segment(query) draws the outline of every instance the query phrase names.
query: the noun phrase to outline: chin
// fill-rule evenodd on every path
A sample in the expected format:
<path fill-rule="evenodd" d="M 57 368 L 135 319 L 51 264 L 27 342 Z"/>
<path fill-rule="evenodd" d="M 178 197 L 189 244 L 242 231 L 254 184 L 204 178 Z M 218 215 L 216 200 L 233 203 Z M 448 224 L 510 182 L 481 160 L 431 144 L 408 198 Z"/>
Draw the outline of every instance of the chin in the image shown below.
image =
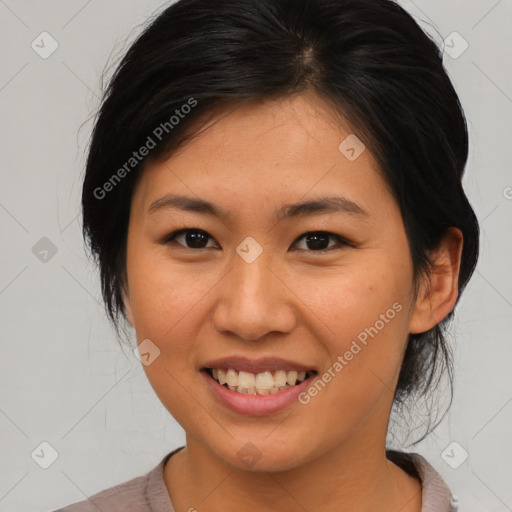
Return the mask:
<path fill-rule="evenodd" d="M 208 447 L 211 452 L 234 470 L 258 473 L 263 472 L 282 472 L 291 470 L 304 465 L 313 454 L 304 451 L 304 437 L 300 436 L 295 439 L 290 439 L 289 436 L 277 435 L 272 439 L 272 435 L 267 433 L 260 436 L 248 436 L 232 438 L 221 446 L 216 441 Z M 287 437 L 288 441 L 284 442 L 282 437 Z M 310 452 L 313 447 L 309 444 L 308 448 Z"/>

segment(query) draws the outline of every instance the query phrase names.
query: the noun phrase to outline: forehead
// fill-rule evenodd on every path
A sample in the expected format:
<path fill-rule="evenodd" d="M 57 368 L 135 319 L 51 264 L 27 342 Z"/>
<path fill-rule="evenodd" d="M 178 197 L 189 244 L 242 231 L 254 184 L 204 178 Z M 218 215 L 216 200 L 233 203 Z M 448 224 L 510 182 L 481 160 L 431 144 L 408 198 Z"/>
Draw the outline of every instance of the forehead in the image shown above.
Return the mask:
<path fill-rule="evenodd" d="M 297 202 L 312 197 L 339 194 L 354 202 L 366 204 L 369 210 L 378 203 L 392 200 L 373 155 L 356 136 L 348 123 L 331 114 L 328 106 L 314 95 L 297 95 L 289 97 L 244 105 L 211 118 L 191 140 L 166 160 L 147 165 L 132 201 L 147 212 L 155 201 L 168 194 L 180 194 L 200 198 L 234 211 L 262 210 L 266 205 Z"/>

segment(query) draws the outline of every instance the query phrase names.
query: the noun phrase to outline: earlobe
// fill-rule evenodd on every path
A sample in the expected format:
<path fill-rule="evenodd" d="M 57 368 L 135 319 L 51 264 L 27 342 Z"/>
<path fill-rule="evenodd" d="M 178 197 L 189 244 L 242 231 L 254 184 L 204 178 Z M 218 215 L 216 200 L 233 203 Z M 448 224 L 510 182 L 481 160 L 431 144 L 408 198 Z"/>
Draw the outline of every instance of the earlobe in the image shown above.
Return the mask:
<path fill-rule="evenodd" d="M 422 280 L 410 322 L 409 330 L 411 334 L 418 334 L 428 331 L 443 320 L 452 310 L 457 300 L 458 294 L 458 280 L 463 244 L 463 237 L 460 230 L 452 227 L 448 229 L 438 246 L 431 255 L 432 263 L 429 275 L 425 275 Z"/>

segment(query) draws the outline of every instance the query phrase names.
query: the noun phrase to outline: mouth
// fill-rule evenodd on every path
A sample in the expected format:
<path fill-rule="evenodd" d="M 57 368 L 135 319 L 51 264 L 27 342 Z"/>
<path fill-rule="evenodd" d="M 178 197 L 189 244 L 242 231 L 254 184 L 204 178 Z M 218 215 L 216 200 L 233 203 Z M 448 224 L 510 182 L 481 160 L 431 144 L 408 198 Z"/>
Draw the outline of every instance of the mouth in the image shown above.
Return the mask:
<path fill-rule="evenodd" d="M 202 369 L 209 377 L 220 385 L 229 390 L 240 394 L 251 395 L 273 395 L 298 386 L 308 380 L 314 378 L 318 373 L 314 370 L 305 370 L 301 369 L 293 370 L 273 370 L 269 369 L 255 373 L 248 371 L 222 367 L 206 367 Z"/>
<path fill-rule="evenodd" d="M 304 392 L 318 375 L 318 368 L 304 365 L 298 361 L 288 360 L 271 356 L 255 358 L 249 358 L 243 355 L 234 355 L 229 357 L 206 361 L 200 369 L 201 374 L 213 399 L 219 404 L 239 415 L 258 416 L 264 416 L 278 414 L 289 408 L 297 405 L 299 395 Z"/>

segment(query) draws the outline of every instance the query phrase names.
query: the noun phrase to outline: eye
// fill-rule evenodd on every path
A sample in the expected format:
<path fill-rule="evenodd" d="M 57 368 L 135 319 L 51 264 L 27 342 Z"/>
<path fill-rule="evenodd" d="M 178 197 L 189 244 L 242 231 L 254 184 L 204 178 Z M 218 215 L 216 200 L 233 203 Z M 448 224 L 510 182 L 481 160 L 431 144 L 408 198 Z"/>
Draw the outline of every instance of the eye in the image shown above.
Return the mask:
<path fill-rule="evenodd" d="M 209 240 L 214 241 L 213 237 L 203 230 L 194 228 L 185 228 L 167 235 L 161 242 L 165 244 L 176 244 L 186 249 L 198 249 L 219 248 L 218 244 L 208 245 Z M 294 242 L 293 246 L 297 245 L 301 242 L 306 243 L 305 247 L 299 247 L 299 250 L 305 250 L 309 252 L 314 252 L 323 253 L 340 246 L 353 246 L 340 236 L 332 233 L 321 231 L 316 232 L 309 232 L 302 235 Z M 337 242 L 333 245 L 328 244 L 331 239 Z"/>
<path fill-rule="evenodd" d="M 294 245 L 298 244 L 299 242 L 304 241 L 307 247 L 300 247 L 299 250 L 310 250 L 307 252 L 318 252 L 322 253 L 330 250 L 336 248 L 336 244 L 329 246 L 329 239 L 333 239 L 336 240 L 338 246 L 350 246 L 351 244 L 338 235 L 328 232 L 319 231 L 313 232 L 306 233 L 297 239 Z"/>
<path fill-rule="evenodd" d="M 163 243 L 167 244 L 176 243 L 186 249 L 206 249 L 212 247 L 207 245 L 208 239 L 215 240 L 206 232 L 200 229 L 186 228 L 174 232 L 164 238 Z M 214 245 L 213 247 L 218 247 Z"/>

